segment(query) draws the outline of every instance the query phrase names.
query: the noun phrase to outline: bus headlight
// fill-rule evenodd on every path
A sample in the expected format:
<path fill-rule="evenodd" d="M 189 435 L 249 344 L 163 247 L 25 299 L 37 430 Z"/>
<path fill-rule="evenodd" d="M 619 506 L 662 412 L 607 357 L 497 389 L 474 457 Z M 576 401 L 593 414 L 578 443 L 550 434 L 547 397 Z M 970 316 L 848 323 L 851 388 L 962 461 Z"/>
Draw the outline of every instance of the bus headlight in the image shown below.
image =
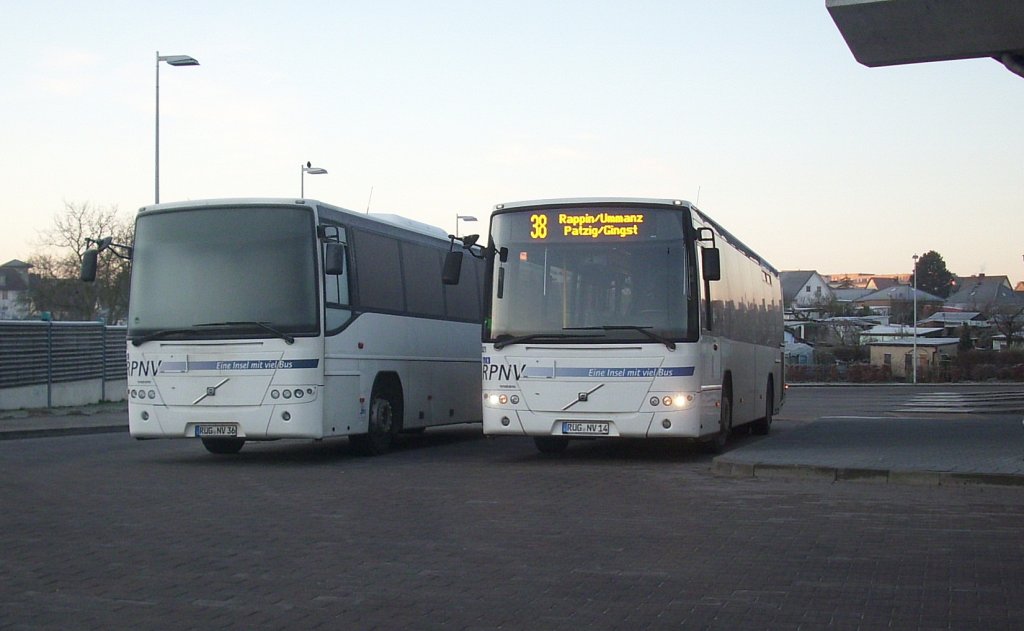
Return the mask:
<path fill-rule="evenodd" d="M 505 393 L 485 393 L 484 398 L 486 403 L 492 406 L 505 406 L 511 403 L 513 405 L 518 405 L 520 401 L 519 395 L 515 394 L 510 395 Z"/>
<path fill-rule="evenodd" d="M 660 396 L 656 395 L 651 396 L 649 402 L 652 407 L 664 406 L 679 409 L 684 409 L 690 407 L 693 403 L 696 396 L 692 393 L 677 393 Z"/>
<path fill-rule="evenodd" d="M 675 407 L 680 408 L 684 408 L 688 406 L 693 402 L 694 398 L 693 394 L 678 394 L 673 397 L 673 403 Z"/>

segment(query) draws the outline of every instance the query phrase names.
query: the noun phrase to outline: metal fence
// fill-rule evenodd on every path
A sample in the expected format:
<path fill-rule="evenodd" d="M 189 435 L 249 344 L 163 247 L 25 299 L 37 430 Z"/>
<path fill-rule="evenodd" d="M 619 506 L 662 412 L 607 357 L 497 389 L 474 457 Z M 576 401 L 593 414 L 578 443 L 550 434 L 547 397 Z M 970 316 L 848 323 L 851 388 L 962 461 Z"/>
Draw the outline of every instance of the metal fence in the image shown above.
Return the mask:
<path fill-rule="evenodd" d="M 109 326 L 95 322 L 0 321 L 0 389 L 91 380 L 113 381 L 126 379 L 126 328 L 122 326 Z"/>

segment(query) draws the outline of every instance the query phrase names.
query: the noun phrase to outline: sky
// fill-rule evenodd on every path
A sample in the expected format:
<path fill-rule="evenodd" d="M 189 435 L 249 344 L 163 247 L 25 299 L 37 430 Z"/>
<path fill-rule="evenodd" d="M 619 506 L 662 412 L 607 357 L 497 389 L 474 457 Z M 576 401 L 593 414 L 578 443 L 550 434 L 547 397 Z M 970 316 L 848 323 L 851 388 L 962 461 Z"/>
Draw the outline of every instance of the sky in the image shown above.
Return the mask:
<path fill-rule="evenodd" d="M 457 214 L 477 216 L 479 223 L 460 223 L 461 233 L 482 232 L 496 203 L 562 197 L 620 196 L 689 199 L 781 270 L 814 269 L 820 272 L 908 273 L 914 256 L 935 249 L 954 274 L 1008 275 L 1013 285 L 1024 278 L 1024 125 L 1024 81 L 990 58 L 869 69 L 856 62 L 821 0 L 509 1 L 468 0 L 117 2 L 0 1 L 0 191 L 0 263 L 42 251 L 40 235 L 68 203 L 115 207 L 126 217 L 154 200 L 156 55 L 185 54 L 199 59 L 200 67 L 160 66 L 160 198 L 163 202 L 228 197 L 298 197 L 306 161 L 329 172 L 305 177 L 305 196 L 359 211 L 396 213 L 454 231 Z"/>

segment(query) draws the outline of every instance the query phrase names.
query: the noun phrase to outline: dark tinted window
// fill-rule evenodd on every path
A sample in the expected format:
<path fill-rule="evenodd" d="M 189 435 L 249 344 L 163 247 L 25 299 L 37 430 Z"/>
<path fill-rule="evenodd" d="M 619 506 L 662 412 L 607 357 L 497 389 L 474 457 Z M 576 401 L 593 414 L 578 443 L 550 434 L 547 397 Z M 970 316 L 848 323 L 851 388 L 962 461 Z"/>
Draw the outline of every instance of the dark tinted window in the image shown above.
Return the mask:
<path fill-rule="evenodd" d="M 406 303 L 406 308 L 410 313 L 440 317 L 444 316 L 443 286 L 441 282 L 443 253 L 440 249 L 412 243 L 402 243 L 401 247 Z"/>
<path fill-rule="evenodd" d="M 399 311 L 404 309 L 401 269 L 398 241 L 392 238 L 360 231 L 355 234 L 355 254 L 357 269 L 358 299 L 361 306 L 366 308 Z"/>

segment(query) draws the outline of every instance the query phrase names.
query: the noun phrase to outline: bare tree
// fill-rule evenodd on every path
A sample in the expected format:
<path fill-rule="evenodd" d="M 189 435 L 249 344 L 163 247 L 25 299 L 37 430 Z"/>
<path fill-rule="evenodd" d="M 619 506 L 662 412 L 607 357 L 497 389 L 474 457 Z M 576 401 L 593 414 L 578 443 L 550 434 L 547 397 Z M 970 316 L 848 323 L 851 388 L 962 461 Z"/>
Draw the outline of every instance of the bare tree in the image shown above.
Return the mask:
<path fill-rule="evenodd" d="M 1024 326 L 1024 304 L 1020 300 L 1013 303 L 1006 303 L 994 306 L 988 310 L 989 315 L 994 326 L 1000 333 L 1006 336 L 1007 348 L 1013 347 L 1023 336 Z"/>
<path fill-rule="evenodd" d="M 64 211 L 55 215 L 52 227 L 40 232 L 38 244 L 42 249 L 30 256 L 34 274 L 26 299 L 35 313 L 50 312 L 55 319 L 91 320 L 103 315 L 109 323 L 126 319 L 130 274 L 129 262 L 118 258 L 108 251 L 100 255 L 101 262 L 95 283 L 85 284 L 78 281 L 83 255 L 89 246 L 87 239 L 111 236 L 116 242 L 130 244 L 134 238 L 132 221 L 121 216 L 116 206 L 98 207 L 87 202 L 77 203 L 64 201 Z"/>

